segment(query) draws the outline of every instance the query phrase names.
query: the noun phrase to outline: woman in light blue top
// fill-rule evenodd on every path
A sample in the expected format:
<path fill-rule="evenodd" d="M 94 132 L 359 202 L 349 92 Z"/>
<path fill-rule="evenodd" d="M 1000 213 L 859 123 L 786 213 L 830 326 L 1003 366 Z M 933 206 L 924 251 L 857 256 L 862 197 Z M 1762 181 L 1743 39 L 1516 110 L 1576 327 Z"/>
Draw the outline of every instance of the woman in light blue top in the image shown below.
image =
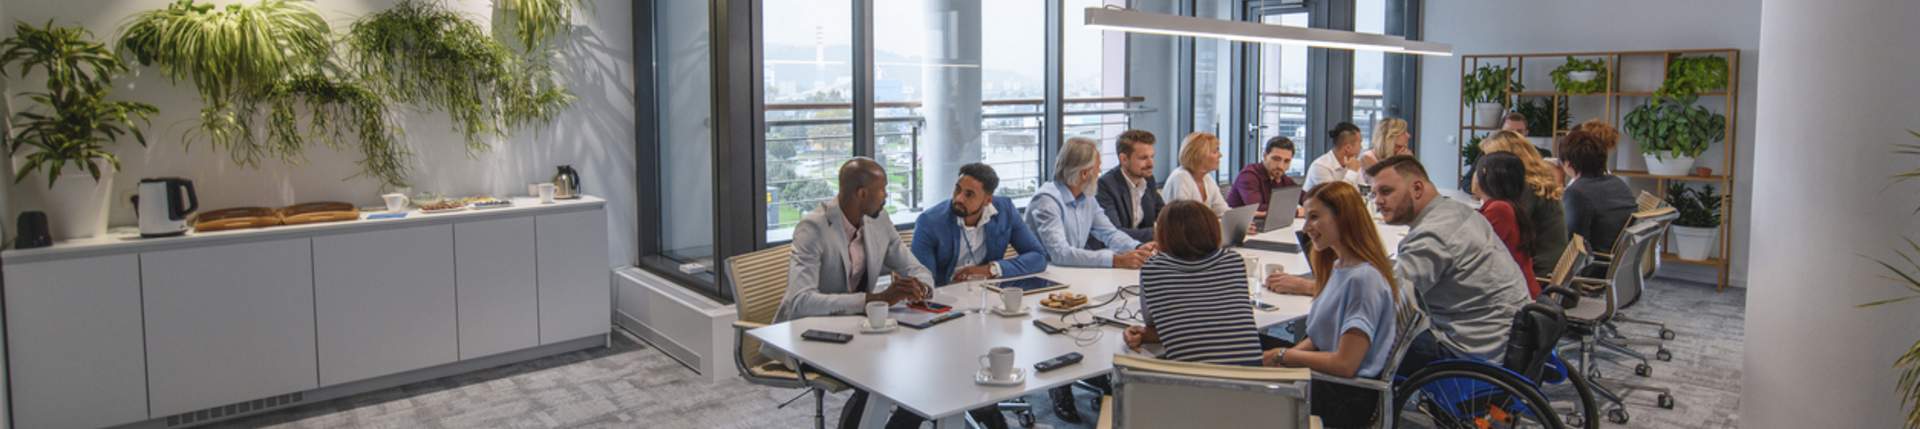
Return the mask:
<path fill-rule="evenodd" d="M 1307 338 L 1291 348 L 1280 348 L 1267 351 L 1264 356 L 1266 365 L 1304 367 L 1335 376 L 1354 378 L 1377 378 L 1386 365 L 1396 335 L 1395 302 L 1398 288 L 1393 281 L 1393 269 L 1357 188 L 1347 182 L 1331 182 L 1312 189 L 1308 196 L 1305 230 L 1313 246 L 1310 259 L 1318 290 L 1307 318 Z"/>

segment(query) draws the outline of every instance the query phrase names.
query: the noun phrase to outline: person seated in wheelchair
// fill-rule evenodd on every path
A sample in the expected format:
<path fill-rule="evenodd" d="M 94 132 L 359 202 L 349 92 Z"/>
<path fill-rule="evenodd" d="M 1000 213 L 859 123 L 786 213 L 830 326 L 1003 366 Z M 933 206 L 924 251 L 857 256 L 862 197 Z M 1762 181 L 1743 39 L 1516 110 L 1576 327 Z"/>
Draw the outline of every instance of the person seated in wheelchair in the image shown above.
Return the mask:
<path fill-rule="evenodd" d="M 1399 295 L 1391 264 L 1357 187 L 1345 182 L 1329 182 L 1313 188 L 1307 195 L 1305 233 L 1309 236 L 1312 249 L 1308 255 L 1314 277 L 1315 298 L 1306 319 L 1306 336 L 1298 344 L 1269 350 L 1263 353 L 1263 363 L 1268 366 L 1304 367 L 1339 378 L 1379 378 L 1392 357 L 1392 344 L 1397 335 L 1396 300 Z M 1374 392 L 1328 384 L 1315 383 L 1315 411 L 1329 427 L 1359 426 L 1371 421 L 1375 413 Z"/>

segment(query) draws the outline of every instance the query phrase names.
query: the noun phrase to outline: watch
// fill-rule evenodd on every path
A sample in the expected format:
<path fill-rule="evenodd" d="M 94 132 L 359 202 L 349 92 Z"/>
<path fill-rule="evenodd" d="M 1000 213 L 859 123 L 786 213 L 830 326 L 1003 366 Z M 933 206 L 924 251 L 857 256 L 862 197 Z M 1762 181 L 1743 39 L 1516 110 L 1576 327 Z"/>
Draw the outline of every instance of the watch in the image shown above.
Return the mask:
<path fill-rule="evenodd" d="M 996 262 L 991 262 L 987 264 L 990 268 L 991 273 L 994 278 L 999 278 L 1003 276 L 1001 266 Z"/>

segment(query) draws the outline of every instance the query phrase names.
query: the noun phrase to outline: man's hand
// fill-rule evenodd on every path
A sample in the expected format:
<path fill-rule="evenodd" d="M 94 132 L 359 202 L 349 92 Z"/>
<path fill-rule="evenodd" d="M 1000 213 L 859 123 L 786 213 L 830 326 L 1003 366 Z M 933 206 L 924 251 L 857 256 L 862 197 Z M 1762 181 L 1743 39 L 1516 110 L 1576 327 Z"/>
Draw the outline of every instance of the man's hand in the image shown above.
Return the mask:
<path fill-rule="evenodd" d="M 1153 254 L 1147 250 L 1135 250 L 1130 252 L 1116 253 L 1113 258 L 1113 265 L 1115 268 L 1136 269 L 1140 268 L 1144 263 Z"/>
<path fill-rule="evenodd" d="M 885 291 L 868 294 L 868 301 L 883 301 L 889 304 L 896 304 L 901 301 L 907 301 L 916 302 L 923 301 L 931 297 L 931 288 L 913 277 L 900 275 L 895 273 L 891 284 Z"/>
<path fill-rule="evenodd" d="M 1286 273 L 1284 267 L 1269 274 L 1265 282 L 1265 286 L 1267 290 L 1277 293 L 1309 296 L 1314 295 L 1314 280 Z"/>
<path fill-rule="evenodd" d="M 1129 326 L 1123 333 L 1123 339 L 1126 345 L 1130 350 L 1137 351 L 1141 351 L 1141 346 L 1146 343 L 1155 342 L 1159 341 L 1156 333 L 1146 327 L 1140 326 Z"/>
<path fill-rule="evenodd" d="M 1361 170 L 1359 157 L 1338 157 L 1339 162 L 1344 169 L 1351 171 Z"/>
<path fill-rule="evenodd" d="M 968 281 L 994 278 L 993 271 L 989 265 L 983 264 L 972 266 L 962 267 L 954 273 L 954 281 Z"/>

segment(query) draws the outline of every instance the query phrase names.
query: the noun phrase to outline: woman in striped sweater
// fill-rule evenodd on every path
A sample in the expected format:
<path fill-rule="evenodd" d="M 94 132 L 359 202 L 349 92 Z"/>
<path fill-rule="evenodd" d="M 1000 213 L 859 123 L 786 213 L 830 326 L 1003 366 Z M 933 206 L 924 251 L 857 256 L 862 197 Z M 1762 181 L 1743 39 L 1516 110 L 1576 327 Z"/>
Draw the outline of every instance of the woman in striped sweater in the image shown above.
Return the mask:
<path fill-rule="evenodd" d="M 1123 336 L 1129 347 L 1138 350 L 1143 343 L 1161 343 L 1164 347 L 1163 359 L 1216 364 L 1255 366 L 1261 365 L 1261 344 L 1254 316 L 1244 264 L 1240 255 L 1221 246 L 1222 235 L 1217 216 L 1209 207 L 1192 199 L 1170 203 L 1156 219 L 1155 242 L 1160 243 L 1160 253 L 1147 261 L 1141 270 L 1142 301 L 1140 307 L 1147 325 L 1128 328 Z"/>

